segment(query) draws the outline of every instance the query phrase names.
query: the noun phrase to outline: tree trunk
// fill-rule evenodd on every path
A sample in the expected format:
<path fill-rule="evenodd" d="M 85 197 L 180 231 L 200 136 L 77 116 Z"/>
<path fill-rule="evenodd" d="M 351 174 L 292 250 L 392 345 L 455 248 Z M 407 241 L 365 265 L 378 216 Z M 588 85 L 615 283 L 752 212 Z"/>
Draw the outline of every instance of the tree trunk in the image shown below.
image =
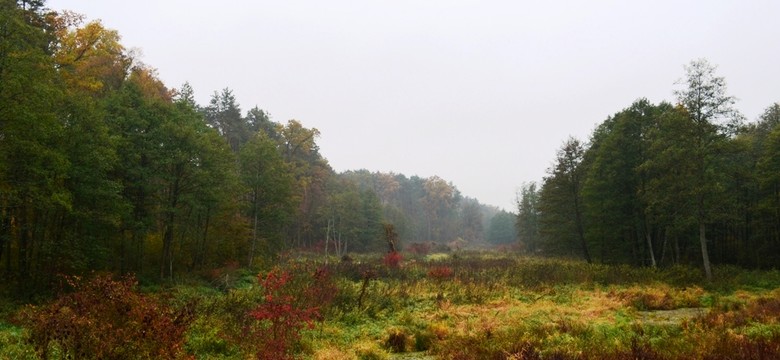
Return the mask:
<path fill-rule="evenodd" d="M 662 245 L 662 250 L 661 257 L 659 263 L 664 264 L 668 241 L 668 228 L 665 228 L 664 231 Z"/>
<path fill-rule="evenodd" d="M 574 201 L 575 209 L 575 219 L 576 223 L 577 231 L 583 254 L 584 258 L 588 263 L 592 263 L 587 244 L 584 234 L 584 230 L 582 222 L 582 218 L 579 203 L 579 201 L 575 191 L 575 197 Z"/>
<path fill-rule="evenodd" d="M 648 247 L 648 250 L 650 254 L 651 265 L 654 269 L 656 266 L 656 261 L 653 248 L 652 237 L 651 233 L 647 230 L 645 235 Z"/>
<path fill-rule="evenodd" d="M 0 260 L 4 259 L 3 258 L 3 253 L 7 243 L 9 243 L 11 237 L 10 230 L 11 232 L 10 223 L 10 217 L 6 210 L 2 209 L 0 212 Z"/>
<path fill-rule="evenodd" d="M 706 241 L 705 224 L 700 221 L 699 224 L 699 238 L 700 242 L 705 273 L 708 281 L 712 281 L 712 275 L 709 257 L 707 245 Z"/>
<path fill-rule="evenodd" d="M 330 240 L 331 224 L 332 220 L 329 219 L 327 225 L 326 233 L 325 246 L 325 263 L 327 266 L 329 259 L 328 260 L 329 255 L 329 244 Z"/>
<path fill-rule="evenodd" d="M 161 262 L 160 276 L 164 280 L 166 276 L 166 266 L 169 270 L 168 275 L 172 277 L 172 244 L 174 236 L 173 225 L 175 218 L 172 210 L 166 216 L 166 224 L 164 233 L 163 238 L 163 252 Z"/>
<path fill-rule="evenodd" d="M 257 238 L 258 219 L 257 202 L 258 202 L 257 197 L 257 191 L 255 191 L 254 201 L 253 222 L 253 229 L 252 240 L 249 257 L 248 263 L 248 267 L 252 267 L 255 254 Z"/>
<path fill-rule="evenodd" d="M 676 234 L 674 240 L 674 264 L 677 265 L 680 263 L 680 255 L 679 238 Z"/>
<path fill-rule="evenodd" d="M 208 235 L 210 220 L 211 206 L 206 209 L 204 228 L 201 237 L 200 247 L 197 259 L 197 263 L 196 267 L 199 269 L 203 268 L 205 261 L 206 252 L 208 239 Z"/>

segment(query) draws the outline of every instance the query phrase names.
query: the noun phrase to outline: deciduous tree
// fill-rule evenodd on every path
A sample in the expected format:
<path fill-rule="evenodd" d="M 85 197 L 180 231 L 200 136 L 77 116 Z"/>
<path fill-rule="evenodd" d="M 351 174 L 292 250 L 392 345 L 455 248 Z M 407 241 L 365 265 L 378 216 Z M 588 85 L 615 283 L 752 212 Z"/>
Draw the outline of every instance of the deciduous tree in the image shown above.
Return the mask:
<path fill-rule="evenodd" d="M 712 175 L 717 174 L 716 163 L 716 152 L 726 135 L 735 133 L 741 124 L 742 116 L 733 106 L 737 98 L 727 94 L 725 78 L 715 75 L 716 68 L 703 58 L 692 62 L 685 67 L 686 77 L 682 82 L 683 88 L 674 92 L 680 105 L 684 106 L 691 121 L 688 142 L 693 145 L 690 162 L 694 164 L 692 182 L 688 183 L 693 190 L 689 199 L 695 206 L 695 217 L 699 232 L 699 239 L 704 269 L 708 279 L 712 279 L 712 274 L 706 235 L 706 224 L 716 216 L 716 208 L 713 201 L 719 189 L 719 183 Z M 678 142 L 677 146 L 686 146 Z"/>

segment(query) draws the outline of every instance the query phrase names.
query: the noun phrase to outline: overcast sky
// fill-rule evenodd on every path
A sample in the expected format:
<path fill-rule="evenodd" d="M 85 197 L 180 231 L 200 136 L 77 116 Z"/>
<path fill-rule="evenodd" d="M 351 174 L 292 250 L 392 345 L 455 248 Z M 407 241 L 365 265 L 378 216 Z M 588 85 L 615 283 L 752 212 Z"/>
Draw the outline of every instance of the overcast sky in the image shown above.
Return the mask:
<path fill-rule="evenodd" d="M 364 169 L 425 177 L 436 175 L 454 183 L 464 195 L 513 211 L 516 190 L 525 182 L 541 180 L 559 148 L 570 135 L 586 140 L 597 124 L 644 96 L 654 103 L 673 100 L 674 83 L 684 75 L 683 65 L 697 58 L 707 58 L 727 80 L 729 93 L 741 99 L 736 105 L 751 122 L 773 103 L 780 100 L 780 1 L 441 1 L 407 0 L 319 1 L 49 0 L 46 5 L 53 10 L 71 10 L 102 21 L 106 27 L 118 30 L 126 47 L 141 49 L 142 61 L 155 68 L 167 86 L 178 88 L 186 81 L 193 85 L 198 102 L 205 106 L 213 93 L 227 87 L 232 89 L 244 112 L 257 105 L 279 122 L 296 119 L 321 131 L 320 149 L 336 171 Z"/>

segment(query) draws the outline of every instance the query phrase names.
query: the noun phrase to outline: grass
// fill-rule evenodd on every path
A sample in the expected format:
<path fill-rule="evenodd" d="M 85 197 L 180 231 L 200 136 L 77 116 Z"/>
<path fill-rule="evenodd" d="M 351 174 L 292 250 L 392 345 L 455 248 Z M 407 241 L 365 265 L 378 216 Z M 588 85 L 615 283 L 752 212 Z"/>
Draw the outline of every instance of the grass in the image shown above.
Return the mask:
<path fill-rule="evenodd" d="M 777 297 L 775 290 L 780 284 L 777 272 L 760 272 L 729 268 L 719 269 L 720 278 L 712 283 L 705 282 L 699 270 L 682 267 L 663 269 L 642 269 L 623 266 L 593 265 L 567 260 L 528 258 L 506 255 L 461 254 L 457 257 L 436 255 L 403 264 L 399 274 L 387 273 L 372 283 L 362 308 L 329 317 L 321 327 L 331 329 L 311 338 L 313 349 L 320 343 L 348 350 L 349 344 L 372 342 L 391 352 L 402 353 L 421 350 L 444 359 L 523 359 L 546 358 L 569 359 L 630 358 L 659 359 L 717 358 L 752 358 L 759 350 L 767 354 L 776 354 L 778 322 L 776 318 L 754 318 L 751 305 Z M 444 279 L 429 279 L 427 268 L 452 267 L 454 276 Z M 741 353 L 715 346 L 730 333 L 732 348 L 745 350 Z M 709 320 L 716 313 L 731 314 L 719 323 Z M 702 351 L 700 345 L 709 343 L 721 353 Z M 373 259 L 364 259 L 362 263 L 371 263 Z M 340 301 L 349 302 L 349 296 Z"/>
<path fill-rule="evenodd" d="M 568 260 L 532 258 L 499 253 L 458 253 L 405 259 L 397 269 L 384 266 L 380 256 L 352 256 L 353 261 L 344 263 L 331 261 L 328 269 L 337 293 L 330 304 L 322 304 L 323 318 L 314 327 L 304 329 L 295 350 L 297 357 L 305 359 L 752 359 L 780 357 L 780 274 L 776 271 L 749 271 L 731 267 L 716 268 L 716 281 L 707 283 L 698 269 L 679 267 L 660 269 L 636 268 L 619 265 L 597 265 Z M 241 341 L 226 335 L 253 305 L 263 301 L 252 274 L 240 273 L 230 276 L 234 283 L 180 285 L 166 291 L 170 302 L 176 304 L 199 302 L 197 315 L 187 334 L 186 351 L 199 359 L 243 359 L 250 355 Z M 33 350 L 25 341 L 25 330 L 6 321 L 0 323 L 0 358 L 35 359 Z M 317 257 L 301 254 L 281 265 L 303 274 L 324 265 Z"/>

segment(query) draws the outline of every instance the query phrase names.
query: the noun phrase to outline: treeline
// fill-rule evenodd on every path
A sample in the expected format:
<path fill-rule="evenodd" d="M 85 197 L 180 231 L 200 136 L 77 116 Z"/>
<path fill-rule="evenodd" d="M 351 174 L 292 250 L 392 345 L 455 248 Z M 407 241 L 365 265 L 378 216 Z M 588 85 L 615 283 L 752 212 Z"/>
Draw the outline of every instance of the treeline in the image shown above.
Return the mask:
<path fill-rule="evenodd" d="M 533 183 L 525 185 L 518 196 L 519 214 L 517 220 L 521 240 L 528 252 L 580 257 L 590 262 L 626 263 L 644 266 L 657 266 L 675 264 L 702 264 L 707 275 L 711 276 L 710 262 L 756 268 L 776 268 L 780 263 L 780 104 L 771 104 L 756 122 L 747 124 L 733 106 L 735 98 L 727 94 L 725 79 L 716 75 L 716 68 L 703 59 L 688 64 L 675 105 L 668 103 L 653 104 L 645 99 L 638 100 L 625 109 L 608 118 L 595 129 L 587 143 L 571 137 L 563 144 L 540 187 Z"/>
<path fill-rule="evenodd" d="M 372 172 L 365 170 L 343 172 L 340 176 L 356 185 L 360 190 L 377 196 L 381 205 L 383 218 L 393 225 L 400 238 L 409 243 L 428 243 L 449 244 L 453 246 L 504 245 L 515 243 L 517 239 L 514 223 L 515 215 L 495 207 L 482 204 L 476 199 L 462 196 L 458 189 L 452 183 L 435 176 L 424 178 L 417 176 L 407 177 L 403 174 Z"/>
<path fill-rule="evenodd" d="M 195 273 L 230 264 L 250 266 L 258 259 L 268 259 L 288 248 L 308 248 L 338 254 L 348 251 L 385 251 L 382 223 L 395 224 L 403 242 L 448 241 L 458 237 L 477 242 L 486 238 L 484 225 L 498 210 L 461 197 L 455 186 L 435 176 L 427 179 L 361 171 L 336 174 L 320 153 L 316 141 L 320 132 L 295 120 L 278 124 L 257 106 L 244 113 L 229 88 L 213 94 L 207 106 L 197 104 L 189 84 L 175 90 L 165 86 L 150 67 L 138 61 L 121 43 L 118 33 L 95 21 L 85 23 L 81 15 L 47 10 L 42 1 L 0 0 L 0 221 L 0 275 L 5 285 L 17 285 L 14 290 L 31 291 L 50 285 L 61 274 L 78 274 L 93 270 L 138 274 L 149 279 L 168 279 L 182 273 Z"/>

